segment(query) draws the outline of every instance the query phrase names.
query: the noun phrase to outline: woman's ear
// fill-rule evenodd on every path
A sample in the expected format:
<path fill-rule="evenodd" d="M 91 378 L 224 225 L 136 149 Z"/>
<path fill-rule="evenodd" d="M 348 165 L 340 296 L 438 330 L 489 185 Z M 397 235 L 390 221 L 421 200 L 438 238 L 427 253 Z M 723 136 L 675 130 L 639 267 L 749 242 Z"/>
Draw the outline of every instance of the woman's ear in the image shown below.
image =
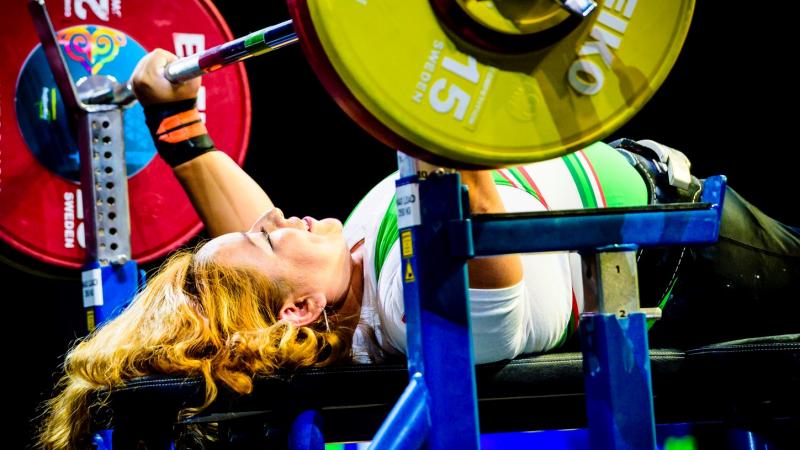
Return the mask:
<path fill-rule="evenodd" d="M 318 320 L 328 302 L 323 293 L 316 293 L 296 298 L 291 298 L 285 302 L 280 311 L 279 315 L 279 319 L 287 321 L 296 326 L 306 326 Z"/>

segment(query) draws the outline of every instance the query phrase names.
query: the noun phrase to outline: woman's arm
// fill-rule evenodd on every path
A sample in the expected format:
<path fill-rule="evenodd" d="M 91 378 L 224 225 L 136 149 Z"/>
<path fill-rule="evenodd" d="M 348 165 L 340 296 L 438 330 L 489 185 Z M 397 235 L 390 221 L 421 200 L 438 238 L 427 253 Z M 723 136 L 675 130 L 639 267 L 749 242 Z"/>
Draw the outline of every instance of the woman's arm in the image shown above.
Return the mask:
<path fill-rule="evenodd" d="M 518 255 L 502 255 L 491 257 L 471 259 L 468 263 L 469 284 L 471 288 L 489 289 L 509 287 L 520 282 L 523 274 L 521 260 Z M 500 197 L 490 171 L 461 171 L 462 182 L 468 187 L 470 207 L 470 211 L 474 214 L 505 212 L 505 208 Z"/>
<path fill-rule="evenodd" d="M 206 139 L 199 144 L 199 151 L 193 146 L 188 146 L 190 155 L 184 156 L 178 152 L 188 147 L 178 148 L 186 141 L 176 142 L 172 139 L 156 143 L 159 152 L 169 164 L 173 165 L 174 172 L 190 199 L 192 204 L 212 237 L 231 232 L 245 231 L 266 211 L 274 207 L 267 194 L 253 179 L 226 154 L 214 148 L 208 136 L 194 136 L 195 140 L 201 138 Z M 145 108 L 149 122 L 154 122 L 150 129 L 162 131 L 161 123 L 170 123 L 169 127 L 177 125 L 158 115 L 159 110 L 168 110 L 171 104 L 196 98 L 201 81 L 197 79 L 174 85 L 163 77 L 164 66 L 178 58 L 171 53 L 158 49 L 145 56 L 136 67 L 132 78 L 134 91 L 139 101 Z M 183 126 L 179 120 L 177 126 Z M 161 113 L 165 116 L 172 113 Z"/>
<path fill-rule="evenodd" d="M 222 151 L 212 151 L 179 165 L 174 168 L 174 172 L 190 199 L 192 204 L 212 237 L 232 232 L 247 231 L 265 211 L 272 209 L 274 205 L 264 190 L 233 160 Z"/>

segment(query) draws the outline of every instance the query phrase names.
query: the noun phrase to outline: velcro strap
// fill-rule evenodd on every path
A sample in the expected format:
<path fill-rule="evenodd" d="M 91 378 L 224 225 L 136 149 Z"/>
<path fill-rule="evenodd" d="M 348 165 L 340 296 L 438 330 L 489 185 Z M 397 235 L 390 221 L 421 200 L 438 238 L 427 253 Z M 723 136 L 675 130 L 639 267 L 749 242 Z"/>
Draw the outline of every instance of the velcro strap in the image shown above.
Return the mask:
<path fill-rule="evenodd" d="M 162 120 L 156 133 L 159 136 L 181 127 L 194 123 L 201 122 L 201 118 L 197 109 L 193 108 L 190 110 L 184 111 L 167 117 Z"/>
<path fill-rule="evenodd" d="M 195 106 L 195 100 L 191 99 L 172 103 L 149 105 L 145 108 L 145 115 L 147 123 L 155 142 L 159 154 L 169 165 L 173 167 L 193 159 L 209 151 L 216 150 L 205 126 Z"/>
<path fill-rule="evenodd" d="M 191 139 L 192 138 L 207 134 L 207 130 L 205 126 L 202 122 L 197 122 L 159 135 L 157 140 L 164 142 L 174 144 Z"/>

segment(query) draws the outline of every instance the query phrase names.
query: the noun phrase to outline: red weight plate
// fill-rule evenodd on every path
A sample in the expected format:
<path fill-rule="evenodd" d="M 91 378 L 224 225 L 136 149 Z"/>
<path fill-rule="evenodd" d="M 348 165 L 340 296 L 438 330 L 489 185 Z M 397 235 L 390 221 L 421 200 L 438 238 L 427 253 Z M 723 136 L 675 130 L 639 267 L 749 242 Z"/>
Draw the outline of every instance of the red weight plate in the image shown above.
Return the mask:
<path fill-rule="evenodd" d="M 84 252 L 81 247 L 82 215 L 80 203 L 76 141 L 67 127 L 64 108 L 45 60 L 24 1 L 13 1 L 3 5 L 3 13 L 0 17 L 0 54 L 5 68 L 0 75 L 0 238 L 19 251 L 45 262 L 78 269 L 84 262 Z M 76 81 L 88 75 L 109 75 L 121 81 L 128 79 L 136 63 L 148 50 L 161 47 L 183 56 L 232 40 L 232 34 L 216 9 L 209 0 L 176 0 L 158 3 L 126 0 L 51 0 L 47 8 L 64 50 L 69 70 Z M 169 167 L 157 156 L 144 123 L 141 107 L 137 106 L 125 112 L 126 156 L 129 183 L 132 257 L 141 263 L 159 258 L 186 242 L 203 227 Z M 241 164 L 244 159 L 250 128 L 249 88 L 243 65 L 239 65 L 205 76 L 199 107 L 206 115 L 206 124 L 217 145 Z"/>

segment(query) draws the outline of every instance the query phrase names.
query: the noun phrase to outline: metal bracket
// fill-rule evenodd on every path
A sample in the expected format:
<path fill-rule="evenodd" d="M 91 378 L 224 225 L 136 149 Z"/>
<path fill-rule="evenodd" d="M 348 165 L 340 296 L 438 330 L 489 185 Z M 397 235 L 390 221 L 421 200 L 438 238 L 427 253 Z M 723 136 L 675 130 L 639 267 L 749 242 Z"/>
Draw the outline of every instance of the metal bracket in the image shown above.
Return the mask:
<path fill-rule="evenodd" d="M 639 311 L 638 273 L 635 249 L 615 249 L 605 248 L 593 254 L 582 254 L 585 266 L 583 284 L 585 291 L 584 297 L 585 311 L 606 314 L 613 314 L 619 317 L 625 317 L 631 313 Z"/>
<path fill-rule="evenodd" d="M 91 76 L 74 83 L 65 61 L 54 29 L 43 0 L 29 0 L 28 7 L 68 114 L 71 128 L 76 131 L 80 158 L 81 186 L 85 224 L 86 265 L 82 274 L 83 286 L 82 290 L 88 331 L 119 313 L 135 294 L 141 282 L 137 264 L 132 259 L 130 223 L 123 118 L 124 109 L 132 105 L 136 98 L 129 97 L 119 103 L 88 105 L 81 101 L 80 95 L 89 96 L 99 90 L 118 90 L 118 81 L 106 76 Z"/>
<path fill-rule="evenodd" d="M 69 72 L 54 29 L 43 0 L 30 0 L 28 6 L 38 35 L 70 119 L 71 126 L 77 133 L 81 163 L 81 186 L 84 214 L 86 221 L 86 242 L 87 262 L 97 261 L 102 267 L 111 264 L 123 265 L 131 259 L 130 226 L 124 144 L 123 109 L 131 104 L 86 105 L 80 99 L 80 95 L 115 86 L 117 81 L 101 76 L 96 76 L 80 79 L 76 86 Z"/>
<path fill-rule="evenodd" d="M 86 241 L 87 258 L 98 261 L 101 266 L 112 264 L 124 264 L 131 259 L 129 204 L 124 149 L 123 110 L 116 108 L 108 111 L 85 113 L 79 131 L 82 189 L 87 230 Z"/>

